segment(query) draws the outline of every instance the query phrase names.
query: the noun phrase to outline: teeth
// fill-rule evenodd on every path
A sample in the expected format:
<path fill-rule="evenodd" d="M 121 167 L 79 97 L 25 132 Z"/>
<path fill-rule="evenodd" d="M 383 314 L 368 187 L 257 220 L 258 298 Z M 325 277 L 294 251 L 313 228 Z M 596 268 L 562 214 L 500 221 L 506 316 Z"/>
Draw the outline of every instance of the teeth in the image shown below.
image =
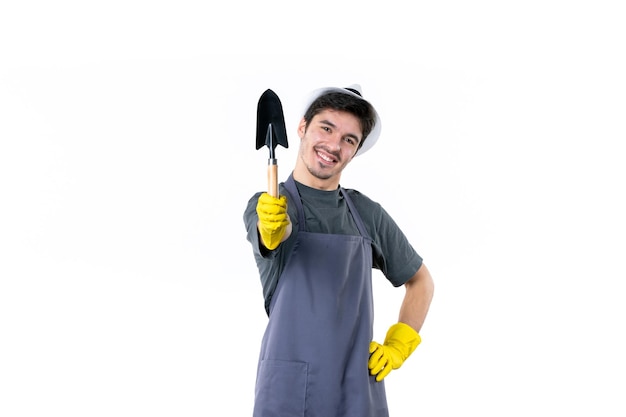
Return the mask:
<path fill-rule="evenodd" d="M 333 162 L 333 159 L 327 157 L 318 152 L 318 156 L 326 161 L 331 162 Z"/>

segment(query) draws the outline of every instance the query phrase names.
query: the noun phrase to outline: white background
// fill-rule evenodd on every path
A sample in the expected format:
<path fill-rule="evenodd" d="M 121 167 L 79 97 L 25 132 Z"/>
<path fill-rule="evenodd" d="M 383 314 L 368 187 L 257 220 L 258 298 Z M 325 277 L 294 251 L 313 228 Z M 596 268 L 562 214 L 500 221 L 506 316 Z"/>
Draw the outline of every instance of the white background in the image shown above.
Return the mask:
<path fill-rule="evenodd" d="M 384 120 L 382 138 L 371 151 L 353 161 L 343 175 L 342 186 L 358 189 L 383 204 L 400 224 L 428 266 L 436 282 L 436 294 L 422 334 L 424 342 L 402 368 L 386 378 L 391 416 L 543 416 L 566 415 L 623 416 L 626 368 L 624 326 L 625 187 L 626 31 L 618 1 L 448 1 L 407 3 L 385 2 L 213 2 L 164 1 L 52 2 L 4 2 L 0 12 L 0 416 L 251 416 L 258 346 L 266 322 L 259 280 L 241 218 L 249 196 L 266 187 L 267 149 L 254 149 L 257 99 L 266 88 L 274 89 L 284 104 L 290 147 L 277 149 L 281 180 L 289 174 L 299 144 L 295 130 L 301 101 L 314 88 L 359 83 Z M 379 340 L 396 318 L 403 290 L 393 288 L 376 274 L 376 335 Z"/>

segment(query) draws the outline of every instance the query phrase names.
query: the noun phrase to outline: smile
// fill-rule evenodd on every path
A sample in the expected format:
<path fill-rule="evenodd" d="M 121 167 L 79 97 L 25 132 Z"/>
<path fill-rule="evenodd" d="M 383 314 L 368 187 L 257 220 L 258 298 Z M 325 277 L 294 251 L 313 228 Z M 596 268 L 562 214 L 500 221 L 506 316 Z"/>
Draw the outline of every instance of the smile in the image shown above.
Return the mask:
<path fill-rule="evenodd" d="M 325 153 L 319 152 L 318 150 L 317 154 L 320 159 L 325 162 L 330 163 L 336 163 L 337 161 L 336 159 L 332 157 Z"/>

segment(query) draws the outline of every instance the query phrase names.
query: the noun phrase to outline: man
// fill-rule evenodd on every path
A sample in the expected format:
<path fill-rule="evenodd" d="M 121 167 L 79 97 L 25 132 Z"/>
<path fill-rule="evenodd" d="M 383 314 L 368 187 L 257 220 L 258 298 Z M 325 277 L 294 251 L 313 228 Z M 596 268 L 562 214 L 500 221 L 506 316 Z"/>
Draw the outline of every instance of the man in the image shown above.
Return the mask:
<path fill-rule="evenodd" d="M 313 92 L 297 129 L 300 144 L 296 165 L 286 182 L 280 184 L 278 199 L 260 191 L 250 199 L 244 214 L 244 220 L 260 274 L 269 321 L 262 342 L 256 381 L 254 416 L 379 417 L 388 416 L 384 379 L 392 370 L 400 367 L 421 341 L 419 333 L 427 314 L 433 294 L 434 285 L 429 271 L 397 225 L 380 205 L 357 191 L 340 187 L 341 173 L 353 158 L 370 149 L 378 139 L 381 128 L 378 113 L 361 95 L 359 85 L 346 88 L 323 88 Z M 383 344 L 373 341 L 373 319 L 372 268 L 378 268 L 395 287 L 405 286 L 406 292 L 399 310 L 399 321 L 390 327 Z"/>

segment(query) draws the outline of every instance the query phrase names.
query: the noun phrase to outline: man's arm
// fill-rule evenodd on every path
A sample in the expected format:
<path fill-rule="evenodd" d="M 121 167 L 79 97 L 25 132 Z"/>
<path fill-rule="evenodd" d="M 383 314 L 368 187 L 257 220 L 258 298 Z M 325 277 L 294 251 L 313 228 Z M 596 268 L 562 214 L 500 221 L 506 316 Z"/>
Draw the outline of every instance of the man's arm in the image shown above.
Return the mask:
<path fill-rule="evenodd" d="M 405 283 L 406 293 L 400 309 L 399 322 L 391 326 L 388 331 L 383 346 L 373 340 L 370 344 L 370 357 L 368 363 L 371 375 L 376 375 L 376 380 L 381 381 L 389 374 L 392 369 L 398 369 L 417 347 L 422 342 L 419 333 L 427 315 L 434 292 L 434 285 L 431 275 L 423 263 L 416 273 Z"/>
<path fill-rule="evenodd" d="M 434 282 L 426 265 L 422 264 L 416 273 L 405 284 L 406 293 L 401 306 L 399 316 L 399 322 L 405 323 L 411 327 L 417 332 L 421 330 L 427 315 L 434 293 Z"/>

